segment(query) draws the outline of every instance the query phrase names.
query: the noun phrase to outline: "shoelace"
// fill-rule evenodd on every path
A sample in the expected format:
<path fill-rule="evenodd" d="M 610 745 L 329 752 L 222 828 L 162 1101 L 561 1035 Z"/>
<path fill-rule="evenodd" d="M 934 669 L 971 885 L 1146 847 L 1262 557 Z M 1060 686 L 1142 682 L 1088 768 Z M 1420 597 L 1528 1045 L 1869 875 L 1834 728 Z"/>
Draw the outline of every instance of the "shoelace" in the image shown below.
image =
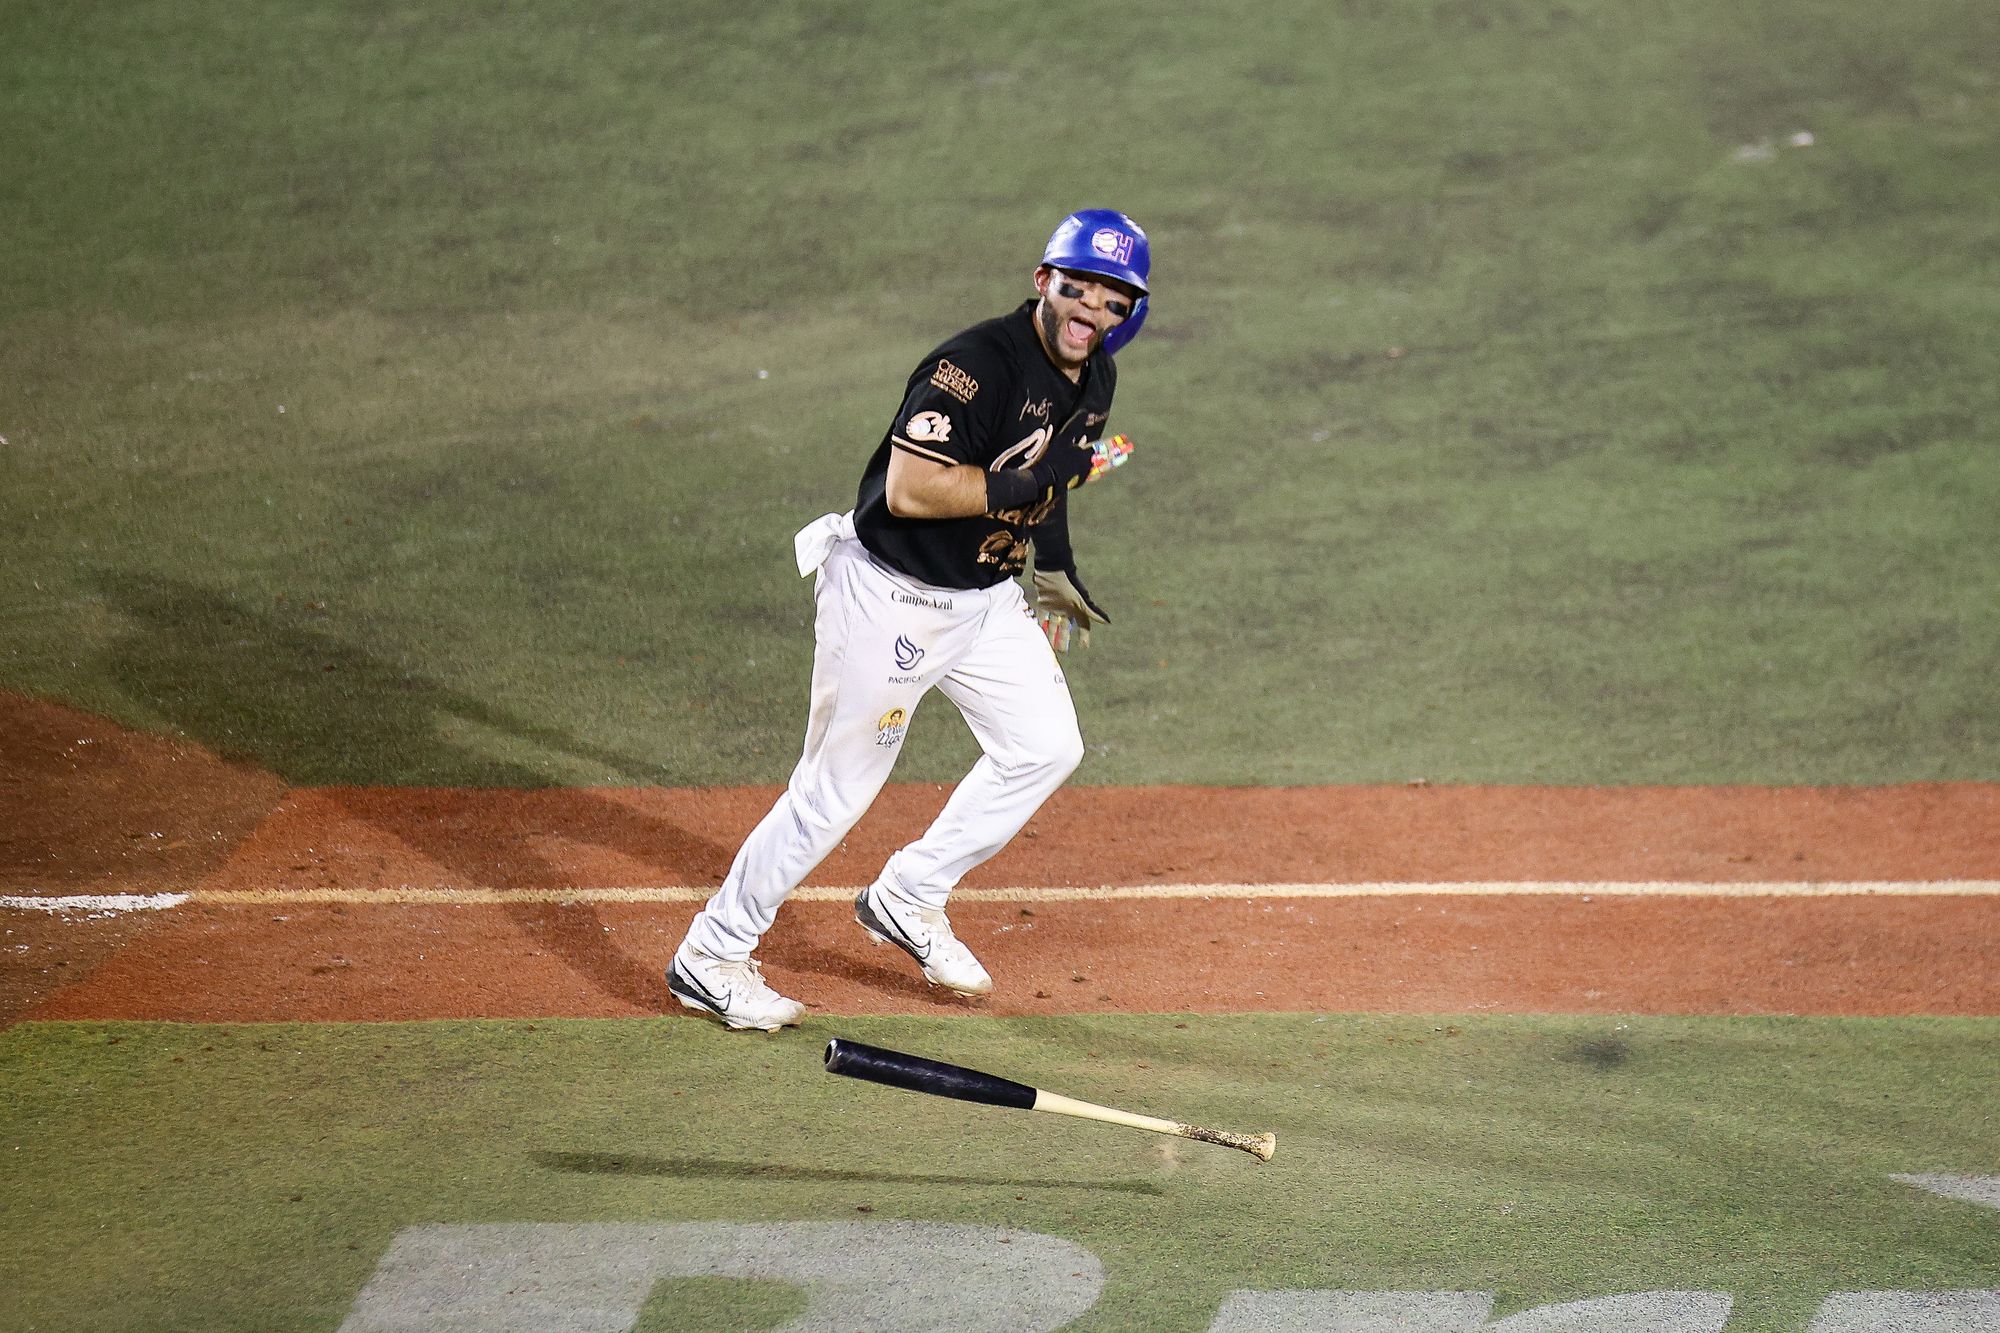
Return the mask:
<path fill-rule="evenodd" d="M 941 948 L 969 958 L 971 953 L 955 936 L 944 910 L 919 907 L 918 912 L 919 919 L 931 930 L 931 943 L 934 948 Z"/>
<path fill-rule="evenodd" d="M 747 985 L 752 996 L 756 996 L 771 990 L 761 978 L 761 964 L 755 960 L 718 960 L 714 968 L 727 980 L 740 981 Z"/>

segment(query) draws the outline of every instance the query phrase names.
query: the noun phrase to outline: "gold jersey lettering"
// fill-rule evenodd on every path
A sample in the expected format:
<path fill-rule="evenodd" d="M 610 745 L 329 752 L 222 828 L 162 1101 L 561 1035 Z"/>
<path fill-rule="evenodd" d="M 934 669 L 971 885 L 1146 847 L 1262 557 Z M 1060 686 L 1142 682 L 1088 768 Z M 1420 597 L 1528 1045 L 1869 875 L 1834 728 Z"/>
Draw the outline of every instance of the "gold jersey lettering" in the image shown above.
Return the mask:
<path fill-rule="evenodd" d="M 976 559 L 979 563 L 999 567 L 1003 572 L 1018 573 L 1026 564 L 1028 544 L 1026 539 L 1009 530 L 1000 530 L 992 533 L 982 543 Z"/>
<path fill-rule="evenodd" d="M 948 360 L 941 359 L 934 370 L 930 381 L 932 385 L 964 403 L 969 404 L 977 393 L 980 384 L 976 379 Z"/>

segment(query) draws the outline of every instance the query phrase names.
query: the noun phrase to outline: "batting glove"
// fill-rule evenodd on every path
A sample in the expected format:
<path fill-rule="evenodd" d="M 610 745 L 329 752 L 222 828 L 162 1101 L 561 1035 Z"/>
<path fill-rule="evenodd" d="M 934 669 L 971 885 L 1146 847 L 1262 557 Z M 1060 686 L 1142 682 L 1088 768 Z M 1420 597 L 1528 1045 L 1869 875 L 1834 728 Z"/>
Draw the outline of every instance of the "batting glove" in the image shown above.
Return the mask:
<path fill-rule="evenodd" d="M 1067 652 L 1073 642 L 1088 647 L 1090 624 L 1110 624 L 1109 618 L 1093 601 L 1073 571 L 1053 570 L 1036 570 L 1032 577 L 1035 593 L 1034 614 L 1053 649 L 1059 653 Z"/>
<path fill-rule="evenodd" d="M 1025 470 L 1045 492 L 1075 488 L 1087 480 L 1099 456 L 1091 445 L 1076 441 L 1058 441 L 1048 448 L 1041 459 Z"/>
<path fill-rule="evenodd" d="M 1097 479 L 1128 461 L 1134 449 L 1132 442 L 1125 435 L 1117 434 L 1106 440 L 1100 440 L 1093 445 L 1093 461 L 1090 469 L 1084 479 L 1086 483 Z"/>
<path fill-rule="evenodd" d="M 1059 441 L 1049 446 L 1039 461 L 1027 467 L 988 473 L 985 480 L 987 512 L 995 514 L 1048 501 L 1061 492 L 1083 484 L 1099 464 L 1100 455 L 1095 446 L 1078 441 Z"/>

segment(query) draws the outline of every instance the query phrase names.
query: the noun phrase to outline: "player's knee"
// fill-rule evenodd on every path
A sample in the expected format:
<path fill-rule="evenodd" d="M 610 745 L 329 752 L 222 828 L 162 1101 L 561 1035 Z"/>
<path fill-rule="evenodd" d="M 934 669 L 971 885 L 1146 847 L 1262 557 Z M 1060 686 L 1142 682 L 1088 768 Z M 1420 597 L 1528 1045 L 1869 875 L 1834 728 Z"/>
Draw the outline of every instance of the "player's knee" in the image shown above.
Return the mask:
<path fill-rule="evenodd" d="M 1068 778 L 1081 763 L 1084 747 L 1080 734 L 1073 725 L 1065 729 L 1049 729 L 1032 736 L 1017 737 L 1004 747 L 988 750 L 988 757 L 1004 780 L 1038 786 L 1052 790 Z"/>
<path fill-rule="evenodd" d="M 1084 745 L 1079 732 L 1072 727 L 1047 748 L 1040 764 L 1046 775 L 1057 785 L 1068 778 L 1080 764 L 1084 755 Z"/>
<path fill-rule="evenodd" d="M 824 786 L 804 791 L 793 790 L 790 811 L 797 835 L 803 840 L 815 843 L 836 843 L 847 834 L 866 812 L 878 792 L 878 786 L 860 789 Z"/>

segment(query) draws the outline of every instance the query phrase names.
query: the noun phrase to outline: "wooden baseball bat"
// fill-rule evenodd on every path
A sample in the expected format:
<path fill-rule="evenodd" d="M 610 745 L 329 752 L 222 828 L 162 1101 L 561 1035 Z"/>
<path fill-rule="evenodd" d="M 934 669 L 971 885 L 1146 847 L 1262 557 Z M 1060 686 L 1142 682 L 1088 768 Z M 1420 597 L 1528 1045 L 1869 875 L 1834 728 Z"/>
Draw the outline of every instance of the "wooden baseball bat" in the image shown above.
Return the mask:
<path fill-rule="evenodd" d="M 1008 1108 L 1040 1111 L 1099 1121 L 1235 1148 L 1267 1162 L 1273 1158 L 1276 1142 L 1274 1133 L 1242 1134 L 1205 1128 L 1080 1101 L 965 1067 L 836 1037 L 828 1042 L 823 1058 L 828 1072 L 918 1092 Z"/>

